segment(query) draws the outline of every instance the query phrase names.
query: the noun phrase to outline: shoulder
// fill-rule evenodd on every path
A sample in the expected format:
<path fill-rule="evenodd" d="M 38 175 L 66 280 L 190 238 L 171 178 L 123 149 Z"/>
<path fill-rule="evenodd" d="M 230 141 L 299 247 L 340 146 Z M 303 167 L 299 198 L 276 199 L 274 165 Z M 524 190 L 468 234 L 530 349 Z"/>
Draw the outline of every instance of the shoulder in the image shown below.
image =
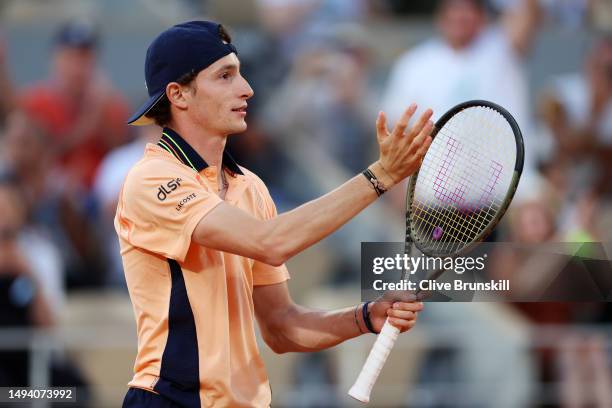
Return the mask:
<path fill-rule="evenodd" d="M 261 184 L 265 185 L 265 184 L 261 178 L 253 172 L 243 166 L 240 165 L 238 166 L 248 181 L 259 184 Z"/>
<path fill-rule="evenodd" d="M 243 173 L 246 178 L 249 185 L 248 192 L 255 207 L 255 215 L 263 219 L 267 219 L 276 215 L 276 206 L 272 197 L 265 183 L 254 173 L 240 166 Z"/>
<path fill-rule="evenodd" d="M 124 194 L 129 195 L 139 194 L 152 189 L 154 194 L 159 187 L 170 184 L 169 188 L 173 189 L 183 184 L 188 182 L 200 184 L 197 180 L 201 177 L 191 169 L 178 162 L 161 157 L 149 157 L 145 156 L 133 165 L 128 172 L 125 179 L 124 188 Z"/>
<path fill-rule="evenodd" d="M 253 172 L 242 166 L 239 166 L 244 175 L 249 183 L 253 186 L 258 190 L 267 194 L 268 194 L 268 190 L 267 187 L 262 179 Z"/>

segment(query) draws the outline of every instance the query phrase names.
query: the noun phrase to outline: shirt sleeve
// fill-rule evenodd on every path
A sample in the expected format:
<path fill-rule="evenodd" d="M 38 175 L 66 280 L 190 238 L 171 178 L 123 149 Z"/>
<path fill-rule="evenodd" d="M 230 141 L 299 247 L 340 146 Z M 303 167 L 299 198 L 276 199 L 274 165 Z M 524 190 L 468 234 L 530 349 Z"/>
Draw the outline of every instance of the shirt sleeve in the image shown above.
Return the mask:
<path fill-rule="evenodd" d="M 201 179 L 199 174 L 181 165 L 164 162 L 163 160 L 151 160 L 137 165 L 127 176 L 120 198 L 115 225 L 118 235 L 134 246 L 178 261 L 183 262 L 191 244 L 191 236 L 199 221 L 222 201 Z"/>
<path fill-rule="evenodd" d="M 264 285 L 270 285 L 283 282 L 289 279 L 290 277 L 288 270 L 285 264 L 281 265 L 277 267 L 269 265 L 259 261 L 255 261 L 253 265 L 253 286 Z M 269 219 L 274 218 L 277 214 L 276 207 L 272 198 L 262 182 L 261 184 L 260 193 L 263 197 L 263 219 Z"/>

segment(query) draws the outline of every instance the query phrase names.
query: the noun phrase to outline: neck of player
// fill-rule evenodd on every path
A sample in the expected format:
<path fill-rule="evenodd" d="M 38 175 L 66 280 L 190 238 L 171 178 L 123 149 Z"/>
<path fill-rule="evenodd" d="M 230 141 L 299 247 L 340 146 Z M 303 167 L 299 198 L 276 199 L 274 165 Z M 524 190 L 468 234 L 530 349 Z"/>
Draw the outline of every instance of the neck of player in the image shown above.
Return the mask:
<path fill-rule="evenodd" d="M 180 123 L 174 122 L 170 124 L 171 128 L 178 132 L 185 141 L 190 144 L 209 166 L 214 166 L 217 170 L 217 181 L 220 192 L 224 189 L 223 174 L 221 166 L 222 162 L 223 154 L 227 140 L 227 135 L 222 135 L 211 132 L 199 126 L 196 126 L 190 123 Z"/>

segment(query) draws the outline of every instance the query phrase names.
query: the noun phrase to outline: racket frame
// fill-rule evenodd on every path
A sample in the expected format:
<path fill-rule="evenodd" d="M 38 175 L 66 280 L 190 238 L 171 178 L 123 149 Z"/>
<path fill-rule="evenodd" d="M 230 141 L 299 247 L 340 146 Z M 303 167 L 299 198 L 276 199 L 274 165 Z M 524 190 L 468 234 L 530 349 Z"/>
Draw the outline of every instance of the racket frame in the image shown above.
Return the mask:
<path fill-rule="evenodd" d="M 494 217 L 488 224 L 471 242 L 454 252 L 448 253 L 441 252 L 437 253 L 433 253 L 419 245 L 419 238 L 414 235 L 412 225 L 413 216 L 411 208 L 419 173 L 419 169 L 410 177 L 407 190 L 406 203 L 406 243 L 409 239 L 425 256 L 440 257 L 455 257 L 468 252 L 487 237 L 493 230 L 504 215 L 515 194 L 524 165 L 524 143 L 521 131 L 516 121 L 508 111 L 502 107 L 492 102 L 484 100 L 472 100 L 457 105 L 444 114 L 435 124 L 431 134 L 433 140 L 439 132 L 449 120 L 457 114 L 464 110 L 475 107 L 483 107 L 492 109 L 501 114 L 511 127 L 515 138 L 516 148 L 516 159 L 511 183 L 505 196 L 502 205 Z"/>
<path fill-rule="evenodd" d="M 433 254 L 423 250 L 419 245 L 412 232 L 412 218 L 411 207 L 419 171 L 413 174 L 410 178 L 407 191 L 406 206 L 406 240 L 405 253 L 411 254 L 415 246 L 426 256 L 437 256 L 454 257 L 466 252 L 485 239 L 494 229 L 505 213 L 516 191 L 524 164 L 524 144 L 521 131 L 517 123 L 510 113 L 502 107 L 492 102 L 483 100 L 472 100 L 457 105 L 444 114 L 435 124 L 431 134 L 432 140 L 449 120 L 458 113 L 466 109 L 474 107 L 485 107 L 493 109 L 503 116 L 512 128 L 516 144 L 516 160 L 512 179 L 502 205 L 496 215 L 483 230 L 469 243 L 453 253 L 443 254 Z M 371 391 L 399 334 L 399 329 L 389 323 L 389 319 L 387 319 L 371 350 L 357 379 L 347 394 L 364 403 L 369 402 Z M 446 270 L 442 269 L 435 271 L 429 279 L 436 279 Z M 406 278 L 406 270 L 403 277 Z"/>

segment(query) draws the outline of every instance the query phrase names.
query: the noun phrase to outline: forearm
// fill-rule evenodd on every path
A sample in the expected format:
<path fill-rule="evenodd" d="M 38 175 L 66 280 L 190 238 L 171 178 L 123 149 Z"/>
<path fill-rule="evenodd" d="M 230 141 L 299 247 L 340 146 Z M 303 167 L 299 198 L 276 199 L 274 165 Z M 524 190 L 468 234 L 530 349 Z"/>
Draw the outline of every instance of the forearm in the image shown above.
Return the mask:
<path fill-rule="evenodd" d="M 364 311 L 365 303 L 333 311 L 320 311 L 296 305 L 290 297 L 287 282 L 277 284 L 258 286 L 254 286 L 253 297 L 255 312 L 263 338 L 268 346 L 278 353 L 293 352 L 305 352 L 316 351 L 332 347 L 346 340 L 353 338 L 370 331 L 379 333 L 387 320 L 403 332 L 413 327 L 416 320 L 416 315 L 423 307 L 422 303 L 414 302 L 406 303 L 381 300 L 367 303 L 366 317 L 368 321 L 367 326 L 364 320 Z"/>
<path fill-rule="evenodd" d="M 378 196 L 370 183 L 363 175 L 359 174 L 335 190 L 315 200 L 309 202 L 293 210 L 283 214 L 267 222 L 266 228 L 263 234 L 265 238 L 266 247 L 276 250 L 281 259 L 281 263 L 327 236 L 342 226 L 369 205 L 376 200 Z"/>
<path fill-rule="evenodd" d="M 541 12 L 539 0 L 523 0 L 512 10 L 508 11 L 505 20 L 505 26 L 509 36 L 512 45 L 518 55 L 525 56 L 529 50 L 533 39 L 538 28 L 538 24 L 541 18 Z"/>
<path fill-rule="evenodd" d="M 223 203 L 216 207 L 200 221 L 193 234 L 194 241 L 203 246 L 243 256 L 276 266 L 283 264 L 286 260 L 335 231 L 376 199 L 377 195 L 371 183 L 362 175 L 358 175 L 338 188 L 320 198 L 303 205 L 294 210 L 267 220 L 259 220 L 230 205 Z"/>
<path fill-rule="evenodd" d="M 266 341 L 276 353 L 293 352 L 311 352 L 326 349 L 367 332 L 362 316 L 361 306 L 354 306 L 332 311 L 320 311 L 296 305 L 279 318 L 279 323 L 276 328 L 264 334 Z"/>

